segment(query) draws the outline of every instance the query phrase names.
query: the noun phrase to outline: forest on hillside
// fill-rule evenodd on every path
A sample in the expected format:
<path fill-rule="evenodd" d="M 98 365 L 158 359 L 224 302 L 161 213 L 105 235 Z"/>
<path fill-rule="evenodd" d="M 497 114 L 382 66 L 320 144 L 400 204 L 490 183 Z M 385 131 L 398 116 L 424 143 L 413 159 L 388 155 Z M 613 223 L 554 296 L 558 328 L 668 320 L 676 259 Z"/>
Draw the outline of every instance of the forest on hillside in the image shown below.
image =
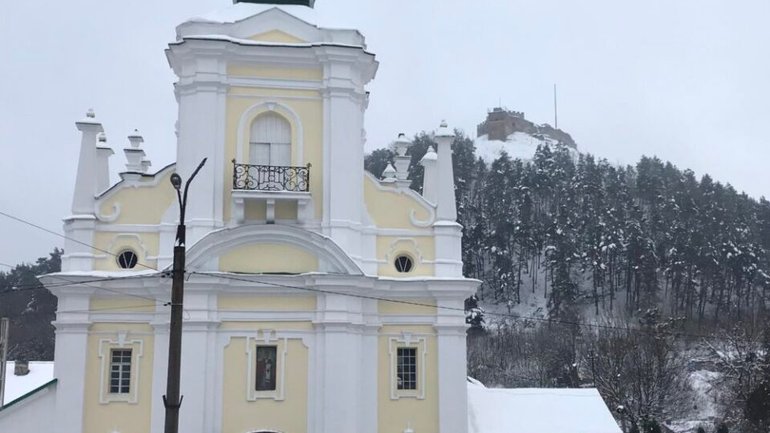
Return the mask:
<path fill-rule="evenodd" d="M 463 225 L 464 275 L 483 281 L 477 296 L 467 301 L 468 319 L 473 326 L 468 339 L 468 374 L 492 386 L 547 387 L 596 386 L 627 430 L 639 429 L 651 431 L 661 424 L 684 431 L 767 431 L 770 421 L 770 340 L 767 309 L 770 304 L 770 202 L 762 198 L 757 200 L 705 175 L 698 179 L 694 173 L 652 157 L 644 157 L 634 166 L 617 166 L 587 154 L 576 155 L 563 146 L 540 146 L 530 162 L 509 158 L 505 153 L 489 164 L 474 156 L 473 141 L 458 131 L 452 149 L 459 223 Z M 426 133 L 417 134 L 410 149 L 412 189 L 421 191 L 422 170 L 419 161 L 433 141 Z M 394 157 L 392 149 L 378 149 L 367 156 L 364 167 L 377 176 Z"/>
<path fill-rule="evenodd" d="M 770 314 L 770 201 L 752 198 L 705 175 L 701 177 L 655 158 L 643 157 L 635 166 L 617 166 L 587 154 L 575 154 L 562 147 L 540 147 L 529 162 L 502 155 L 489 164 L 475 157 L 473 141 L 459 132 L 453 144 L 455 183 L 459 222 L 463 225 L 464 275 L 483 281 L 477 295 L 468 300 L 468 374 L 493 387 L 597 387 L 626 432 L 656 432 L 665 427 L 678 432 L 767 432 L 770 427 Z M 10 359 L 49 360 L 53 358 L 53 325 L 56 298 L 40 285 L 35 276 L 60 270 L 61 250 L 56 249 L 47 257 L 0 272 L 0 316 L 11 317 Z M 421 191 L 422 170 L 419 161 L 433 141 L 423 132 L 414 137 L 409 171 L 413 189 Z M 378 177 L 394 156 L 392 149 L 379 149 L 366 156 L 365 168 Z"/>

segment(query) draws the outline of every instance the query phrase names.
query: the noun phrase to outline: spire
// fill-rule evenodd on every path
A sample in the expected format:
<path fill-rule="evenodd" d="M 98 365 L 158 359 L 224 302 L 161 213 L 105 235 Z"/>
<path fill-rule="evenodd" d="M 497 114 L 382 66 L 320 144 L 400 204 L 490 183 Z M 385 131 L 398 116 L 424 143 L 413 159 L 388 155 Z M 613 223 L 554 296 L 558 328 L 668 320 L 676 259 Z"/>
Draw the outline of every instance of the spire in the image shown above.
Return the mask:
<path fill-rule="evenodd" d="M 422 196 L 429 202 L 435 204 L 436 202 L 436 198 L 437 175 L 436 171 L 437 155 L 433 146 L 430 145 L 426 153 L 420 161 L 421 164 L 424 168 Z"/>
<path fill-rule="evenodd" d="M 97 191 L 97 135 L 103 132 L 103 128 L 100 122 L 96 121 L 94 110 L 90 108 L 86 114 L 86 118 L 76 122 L 76 126 L 81 133 L 81 142 L 75 186 L 72 205 L 72 211 L 73 215 L 89 215 L 94 213 L 94 198 L 99 191 Z"/>
<path fill-rule="evenodd" d="M 448 128 L 446 121 L 442 121 L 439 127 L 434 134 L 434 138 L 437 144 L 437 170 L 436 189 L 437 221 L 456 221 L 457 216 L 454 187 L 454 181 L 451 146 L 455 136 L 453 132 Z"/>

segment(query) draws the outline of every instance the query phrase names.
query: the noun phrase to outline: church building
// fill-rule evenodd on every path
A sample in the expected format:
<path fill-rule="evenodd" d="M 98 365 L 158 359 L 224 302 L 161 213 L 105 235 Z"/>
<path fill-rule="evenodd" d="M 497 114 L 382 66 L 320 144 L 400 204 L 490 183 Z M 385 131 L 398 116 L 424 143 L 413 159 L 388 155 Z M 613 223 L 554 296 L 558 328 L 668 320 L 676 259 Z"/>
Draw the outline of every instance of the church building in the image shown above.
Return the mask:
<path fill-rule="evenodd" d="M 178 104 L 176 162 L 153 172 L 138 131 L 129 135 L 123 152 L 127 162 L 118 182 L 110 185 L 109 164 L 116 162 L 96 113 L 74 123 L 81 135 L 71 214 L 63 218 L 66 239 L 61 272 L 40 279 L 58 298 L 54 380 L 30 393 L 24 400 L 0 413 L 0 431 L 51 431 L 97 433 L 161 433 L 164 427 L 173 250 L 180 213 L 177 193 L 169 180 L 175 172 L 186 182 L 202 161 L 207 160 L 190 185 L 185 214 L 187 231 L 181 373 L 180 433 L 466 433 L 468 428 L 464 302 L 480 283 L 462 276 L 461 227 L 456 221 L 450 130 L 444 123 L 435 130 L 436 147 L 422 161 L 425 172 L 422 196 L 408 187 L 409 141 L 402 136 L 395 141 L 396 159 L 380 179 L 364 171 L 364 116 L 370 97 L 365 87 L 375 77 L 379 64 L 358 30 L 321 28 L 302 18 L 310 6 L 277 7 L 273 5 L 237 3 L 221 12 L 180 24 L 165 54 L 177 80 L 173 88 Z"/>

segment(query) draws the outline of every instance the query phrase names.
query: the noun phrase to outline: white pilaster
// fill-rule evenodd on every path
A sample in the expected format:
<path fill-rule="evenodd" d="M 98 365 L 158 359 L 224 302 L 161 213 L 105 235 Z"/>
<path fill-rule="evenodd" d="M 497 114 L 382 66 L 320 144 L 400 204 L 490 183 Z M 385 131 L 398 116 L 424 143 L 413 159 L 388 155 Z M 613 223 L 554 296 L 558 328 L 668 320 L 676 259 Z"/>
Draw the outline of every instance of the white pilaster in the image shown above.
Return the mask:
<path fill-rule="evenodd" d="M 54 377 L 58 379 L 56 391 L 56 413 L 51 415 L 55 417 L 57 426 L 67 426 L 68 431 L 77 432 L 83 432 L 85 378 L 86 374 L 86 361 L 85 357 L 88 352 L 88 330 L 90 323 L 88 318 L 89 296 L 81 294 L 65 295 L 58 292 L 58 310 L 63 311 L 77 311 L 77 313 L 59 313 L 55 322 L 56 332 Z"/>
<path fill-rule="evenodd" d="M 463 298 L 438 300 L 437 306 L 450 308 L 454 310 L 439 310 L 435 327 L 437 331 L 438 349 L 439 417 L 439 433 L 467 433 L 468 415 L 467 404 L 467 392 L 466 327 L 463 313 L 454 309 L 463 308 Z"/>

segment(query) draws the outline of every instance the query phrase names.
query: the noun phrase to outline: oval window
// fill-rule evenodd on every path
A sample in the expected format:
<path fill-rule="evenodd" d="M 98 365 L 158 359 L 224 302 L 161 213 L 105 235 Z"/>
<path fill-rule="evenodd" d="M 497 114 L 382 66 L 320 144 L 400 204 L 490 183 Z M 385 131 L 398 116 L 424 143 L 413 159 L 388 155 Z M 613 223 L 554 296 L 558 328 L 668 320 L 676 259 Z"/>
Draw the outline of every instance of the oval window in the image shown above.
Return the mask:
<path fill-rule="evenodd" d="M 404 255 L 399 255 L 401 256 L 396 257 L 394 264 L 398 272 L 403 273 L 407 273 L 411 271 L 413 267 L 413 263 L 412 259 L 408 256 Z"/>
<path fill-rule="evenodd" d="M 138 261 L 138 258 L 135 252 L 130 250 L 123 250 L 117 257 L 117 261 L 120 268 L 125 269 L 130 269 L 135 267 Z"/>

